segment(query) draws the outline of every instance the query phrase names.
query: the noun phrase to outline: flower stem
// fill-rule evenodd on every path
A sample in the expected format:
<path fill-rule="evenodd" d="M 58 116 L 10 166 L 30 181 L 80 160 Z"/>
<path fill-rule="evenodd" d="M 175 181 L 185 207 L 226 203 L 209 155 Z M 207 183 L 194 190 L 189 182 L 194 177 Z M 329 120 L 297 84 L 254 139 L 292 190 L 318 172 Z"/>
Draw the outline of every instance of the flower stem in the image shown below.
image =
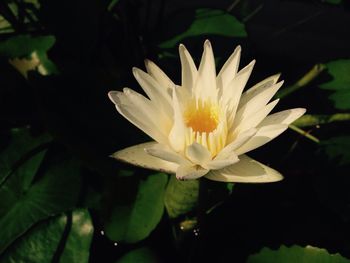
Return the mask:
<path fill-rule="evenodd" d="M 305 137 L 311 140 L 316 143 L 320 143 L 320 140 L 314 136 L 312 135 L 308 132 L 301 129 L 294 125 L 289 125 L 289 128 Z"/>

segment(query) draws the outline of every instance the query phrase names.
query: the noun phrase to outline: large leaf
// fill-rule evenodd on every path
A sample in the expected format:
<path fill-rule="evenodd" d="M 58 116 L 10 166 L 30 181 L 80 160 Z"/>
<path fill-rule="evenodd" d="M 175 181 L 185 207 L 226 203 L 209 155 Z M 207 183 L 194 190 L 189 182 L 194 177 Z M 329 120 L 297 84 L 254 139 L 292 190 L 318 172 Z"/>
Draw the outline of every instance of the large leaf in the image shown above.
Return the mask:
<path fill-rule="evenodd" d="M 181 41 L 187 37 L 214 35 L 230 37 L 246 37 L 247 35 L 244 24 L 240 22 L 233 16 L 225 11 L 213 9 L 208 9 L 197 9 L 195 12 L 195 16 L 194 20 L 191 24 L 186 31 L 168 40 L 161 43 L 158 47 L 165 48 L 171 48 L 177 45 Z"/>
<path fill-rule="evenodd" d="M 10 142 L 5 149 L 0 151 L 0 186 L 2 183 L 12 170 L 14 165 L 20 161 L 24 155 L 27 155 L 36 148 L 45 143 L 51 141 L 51 137 L 46 134 L 39 136 L 34 137 L 30 135 L 29 129 L 11 129 L 11 135 Z"/>
<path fill-rule="evenodd" d="M 167 212 L 170 218 L 175 218 L 181 215 L 185 214 L 189 212 L 196 207 L 198 201 L 199 187 L 199 180 L 193 180 L 183 181 L 177 180 L 175 176 L 171 176 L 169 183 L 167 187 L 164 201 Z"/>
<path fill-rule="evenodd" d="M 168 180 L 167 175 L 160 173 L 149 176 L 146 180 L 142 180 L 139 184 L 137 194 L 135 200 L 131 203 L 123 203 L 125 204 L 117 203 L 114 207 L 112 213 L 105 225 L 106 235 L 113 240 L 118 241 L 122 241 L 128 243 L 134 243 L 146 238 L 157 225 L 161 219 L 164 209 L 163 201 L 164 197 L 165 187 Z"/>
<path fill-rule="evenodd" d="M 37 222 L 51 216 L 73 208 L 78 197 L 79 191 L 79 169 L 76 161 L 72 160 L 63 161 L 60 159 L 54 159 L 46 163 L 48 167 L 44 169 L 37 175 L 37 170 L 43 157 L 43 152 L 40 152 L 24 162 L 23 165 L 16 169 L 0 188 L 0 253 L 4 251 L 15 239 L 22 235 Z M 33 180 L 35 175 L 37 180 Z"/>
<path fill-rule="evenodd" d="M 330 81 L 322 84 L 319 86 L 324 89 L 335 91 L 329 98 L 334 101 L 335 107 L 339 109 L 344 110 L 350 109 L 350 60 L 341 59 L 339 60 L 332 61 L 326 64 L 329 74 L 334 78 Z"/>
<path fill-rule="evenodd" d="M 150 249 L 143 247 L 142 248 L 136 249 L 129 252 L 120 258 L 116 263 L 135 263 L 139 262 L 146 263 L 155 263 L 159 262 L 158 258 L 155 255 Z"/>
<path fill-rule="evenodd" d="M 62 215 L 41 223 L 33 228 L 20 239 L 15 242 L 13 246 L 10 247 L 0 259 L 0 262 L 13 263 L 24 263 L 33 262 L 48 263 L 53 262 L 53 258 L 58 259 L 60 263 L 87 263 L 89 259 L 89 250 L 93 233 L 93 228 L 91 219 L 88 210 L 81 209 L 73 212 L 68 215 Z M 65 236 L 65 231 L 67 231 L 68 236 Z"/>
<path fill-rule="evenodd" d="M 327 140 L 322 140 L 321 145 L 325 152 L 331 160 L 336 160 L 338 161 L 340 165 L 345 165 L 350 164 L 350 136 L 337 136 L 339 137 L 334 137 Z"/>
<path fill-rule="evenodd" d="M 350 263 L 350 260 L 347 259 L 338 254 L 328 254 L 327 250 L 314 247 L 308 246 L 304 248 L 299 246 L 295 245 L 291 247 L 281 246 L 277 251 L 267 248 L 263 248 L 258 254 L 252 255 L 248 258 L 247 263 L 296 263 L 294 262 L 303 263 Z"/>

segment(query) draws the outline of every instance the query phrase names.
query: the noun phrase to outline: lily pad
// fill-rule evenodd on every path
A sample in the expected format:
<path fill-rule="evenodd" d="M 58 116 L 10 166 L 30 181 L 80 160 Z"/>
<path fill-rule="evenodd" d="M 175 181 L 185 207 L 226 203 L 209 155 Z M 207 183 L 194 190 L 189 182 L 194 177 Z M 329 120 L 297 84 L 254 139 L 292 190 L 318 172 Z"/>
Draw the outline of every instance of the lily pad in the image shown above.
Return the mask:
<path fill-rule="evenodd" d="M 45 263 L 53 262 L 72 263 L 87 263 L 89 259 L 89 251 L 93 234 L 93 225 L 88 211 L 84 209 L 80 209 L 68 214 L 55 217 L 49 220 L 45 221 L 34 227 L 20 239 L 15 242 L 4 254 L 1 262 L 18 263 L 38 262 Z M 65 231 L 67 231 L 67 236 L 65 239 Z M 63 249 L 59 246 L 62 245 Z"/>
<path fill-rule="evenodd" d="M 228 13 L 222 10 L 202 8 L 195 10 L 195 17 L 191 25 L 187 29 L 187 30 L 177 35 L 170 39 L 159 44 L 159 47 L 166 49 L 175 47 L 179 43 L 184 39 L 189 37 L 213 35 L 229 37 L 246 37 L 247 35 L 244 24 L 238 21 L 235 17 Z"/>
<path fill-rule="evenodd" d="M 336 160 L 338 161 L 340 165 L 345 165 L 350 164 L 350 136 L 337 136 L 339 137 L 334 137 L 327 140 L 324 140 L 320 143 L 328 157 L 332 160 Z"/>
<path fill-rule="evenodd" d="M 329 254 L 327 250 L 315 247 L 310 246 L 302 247 L 295 245 L 291 247 L 282 246 L 277 250 L 272 250 L 268 248 L 264 248 L 257 254 L 252 255 L 248 258 L 247 263 L 296 263 L 294 262 L 303 263 L 349 263 L 350 261 L 339 254 Z"/>
<path fill-rule="evenodd" d="M 111 239 L 116 241 L 120 241 L 128 243 L 134 243 L 144 239 L 153 231 L 161 219 L 164 209 L 163 199 L 164 199 L 165 188 L 168 178 L 166 174 L 159 173 L 151 175 L 145 180 L 140 181 L 135 199 L 130 203 L 125 203 L 123 204 L 119 203 L 114 206 L 112 213 L 105 225 L 105 231 L 107 236 Z"/>
<path fill-rule="evenodd" d="M 155 254 L 149 249 L 145 247 L 143 247 L 138 249 L 132 250 L 120 258 L 116 263 L 135 263 L 139 262 L 146 263 L 155 263 L 159 262 L 159 261 Z"/>
<path fill-rule="evenodd" d="M 334 102 L 335 108 L 339 109 L 344 110 L 350 109 L 350 59 L 342 59 L 338 60 L 332 61 L 326 64 L 328 69 L 328 73 L 334 78 L 330 81 L 322 84 L 319 86 L 323 89 L 335 91 L 335 92 L 331 94 L 329 98 Z"/>

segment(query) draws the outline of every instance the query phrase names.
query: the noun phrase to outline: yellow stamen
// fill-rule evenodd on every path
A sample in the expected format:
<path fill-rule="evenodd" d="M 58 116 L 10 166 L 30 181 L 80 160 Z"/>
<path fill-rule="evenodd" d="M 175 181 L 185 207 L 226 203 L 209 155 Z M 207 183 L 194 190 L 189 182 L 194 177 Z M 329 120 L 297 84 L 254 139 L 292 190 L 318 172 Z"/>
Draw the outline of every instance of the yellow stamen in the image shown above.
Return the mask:
<path fill-rule="evenodd" d="M 219 121 L 219 110 L 217 106 L 208 101 L 203 102 L 199 99 L 197 102 L 193 100 L 186 109 L 184 113 L 184 119 L 187 126 L 192 128 L 194 132 L 200 132 L 200 133 L 204 132 L 209 133 L 216 129 Z"/>

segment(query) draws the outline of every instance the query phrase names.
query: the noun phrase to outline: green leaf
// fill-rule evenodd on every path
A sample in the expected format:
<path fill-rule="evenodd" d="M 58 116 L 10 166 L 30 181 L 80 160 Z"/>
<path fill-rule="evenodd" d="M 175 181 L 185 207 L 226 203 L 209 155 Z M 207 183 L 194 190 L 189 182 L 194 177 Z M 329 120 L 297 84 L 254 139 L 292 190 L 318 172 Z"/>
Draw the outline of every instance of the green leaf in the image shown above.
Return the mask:
<path fill-rule="evenodd" d="M 328 69 L 328 73 L 334 78 L 330 81 L 322 84 L 319 86 L 323 89 L 336 91 L 330 97 L 331 100 L 334 101 L 335 107 L 343 110 L 350 109 L 350 60 L 342 59 L 338 60 L 332 61 L 326 64 Z"/>
<path fill-rule="evenodd" d="M 350 261 L 339 254 L 329 254 L 327 250 L 314 247 L 308 246 L 304 248 L 299 246 L 295 245 L 291 247 L 282 246 L 276 251 L 272 250 L 268 248 L 263 248 L 258 254 L 252 255 L 248 258 L 247 263 L 296 263 L 294 262 L 303 263 L 349 263 Z"/>
<path fill-rule="evenodd" d="M 185 38 L 204 35 L 215 35 L 229 37 L 246 37 L 247 35 L 244 24 L 238 21 L 235 17 L 228 13 L 224 11 L 215 9 L 210 9 L 205 8 L 201 9 L 197 9 L 195 12 L 195 17 L 192 23 L 186 31 L 158 45 L 161 48 L 165 48 L 165 49 L 174 47 Z"/>
<path fill-rule="evenodd" d="M 105 231 L 107 236 L 113 240 L 118 241 L 122 241 L 128 243 L 135 243 L 147 237 L 158 224 L 163 214 L 164 208 L 163 200 L 164 198 L 165 187 L 168 180 L 167 175 L 160 173 L 149 176 L 146 180 L 142 180 L 139 184 L 137 194 L 135 200 L 131 203 L 124 204 L 118 203 L 115 206 L 109 219 L 105 225 Z M 129 177 L 123 177 L 127 179 Z"/>
<path fill-rule="evenodd" d="M 88 211 L 84 209 L 73 211 L 71 215 L 62 215 L 43 222 L 29 230 L 22 238 L 17 240 L 4 254 L 0 261 L 0 262 L 17 263 L 22 263 L 35 262 L 46 263 L 53 262 L 53 258 L 58 257 L 61 263 L 87 263 L 89 259 L 89 250 L 93 234 L 93 228 L 91 218 Z M 59 248 L 60 242 L 63 242 L 63 250 Z M 65 231 L 67 231 L 68 237 L 64 236 Z"/>
<path fill-rule="evenodd" d="M 341 0 L 326 0 L 325 2 L 329 3 L 330 4 L 339 4 L 343 1 Z"/>
<path fill-rule="evenodd" d="M 63 161 L 54 159 L 52 163 L 48 164 L 48 168 L 43 170 L 41 175 L 37 176 L 37 170 L 43 157 L 41 151 L 39 153 L 26 160 L 23 165 L 16 169 L 0 188 L 0 253 L 2 253 L 14 240 L 22 235 L 31 227 L 39 221 L 72 208 L 74 207 L 79 193 L 79 171 L 76 161 L 70 160 Z M 33 181 L 34 176 L 40 177 Z"/>
<path fill-rule="evenodd" d="M 93 227 L 91 218 L 88 211 L 85 209 L 75 210 L 72 216 L 72 225 L 70 230 L 69 235 L 66 241 L 62 255 L 60 257 L 60 262 L 62 263 L 75 262 L 80 263 L 89 262 L 89 250 L 91 243 L 93 235 Z"/>
<path fill-rule="evenodd" d="M 183 181 L 177 180 L 175 176 L 171 176 L 166 190 L 165 197 L 164 201 L 167 212 L 170 218 L 175 218 L 179 216 L 187 213 L 191 211 L 196 207 L 198 199 L 199 189 L 199 180 L 193 180 Z"/>
<path fill-rule="evenodd" d="M 334 137 L 327 140 L 322 140 L 321 145 L 323 148 L 325 152 L 331 160 L 337 159 L 338 160 L 340 165 L 345 165 L 350 164 L 350 136 L 337 136 L 339 137 Z"/>
<path fill-rule="evenodd" d="M 116 263 L 136 263 L 140 262 L 145 263 L 155 263 L 159 262 L 158 258 L 156 256 L 150 249 L 144 247 L 142 248 L 136 249 L 129 252 L 120 258 Z"/>
<path fill-rule="evenodd" d="M 30 55 L 34 51 L 40 51 L 45 52 L 49 50 L 53 46 L 55 42 L 55 37 L 51 35 L 45 36 L 41 36 L 33 37 L 29 35 L 19 35 L 10 38 L 4 41 L 0 42 L 0 56 L 8 57 L 9 58 L 24 57 Z"/>
<path fill-rule="evenodd" d="M 27 155 L 36 148 L 43 144 L 47 143 L 51 141 L 51 137 L 49 135 L 45 134 L 38 136 L 34 137 L 30 135 L 29 129 L 11 129 L 11 137 L 10 142 L 5 149 L 0 150 L 0 186 L 8 175 L 10 174 L 13 168 L 21 159 L 23 155 Z"/>

